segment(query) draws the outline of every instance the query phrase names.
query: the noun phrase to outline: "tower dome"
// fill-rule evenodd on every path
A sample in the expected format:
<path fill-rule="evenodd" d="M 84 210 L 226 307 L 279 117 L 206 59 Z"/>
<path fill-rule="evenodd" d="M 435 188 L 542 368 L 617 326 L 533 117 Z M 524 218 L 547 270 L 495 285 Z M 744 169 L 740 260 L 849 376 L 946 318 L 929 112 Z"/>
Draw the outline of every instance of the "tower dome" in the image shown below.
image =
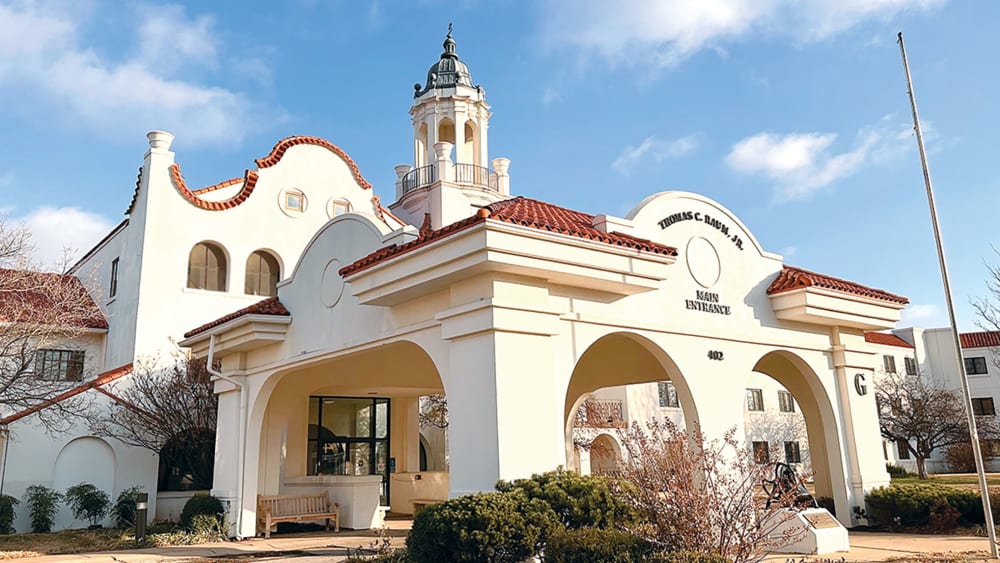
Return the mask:
<path fill-rule="evenodd" d="M 452 25 L 449 24 L 448 32 L 443 44 L 444 50 L 439 60 L 432 65 L 428 71 L 425 85 L 421 88 L 419 83 L 414 85 L 414 98 L 419 97 L 434 89 L 453 88 L 457 86 L 473 87 L 471 78 L 471 74 L 467 65 L 459 59 L 456 50 L 456 43 L 452 36 Z"/>

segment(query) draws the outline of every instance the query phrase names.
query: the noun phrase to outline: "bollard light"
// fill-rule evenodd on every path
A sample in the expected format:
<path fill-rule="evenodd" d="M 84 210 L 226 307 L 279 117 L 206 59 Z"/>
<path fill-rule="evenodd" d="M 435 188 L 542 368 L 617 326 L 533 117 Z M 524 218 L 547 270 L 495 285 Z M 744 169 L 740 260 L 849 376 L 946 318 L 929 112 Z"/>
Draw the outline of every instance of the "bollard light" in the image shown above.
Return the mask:
<path fill-rule="evenodd" d="M 145 540 L 146 532 L 147 511 L 148 493 L 142 492 L 136 495 L 136 506 L 135 517 L 136 523 L 135 538 L 137 543 L 141 543 Z"/>

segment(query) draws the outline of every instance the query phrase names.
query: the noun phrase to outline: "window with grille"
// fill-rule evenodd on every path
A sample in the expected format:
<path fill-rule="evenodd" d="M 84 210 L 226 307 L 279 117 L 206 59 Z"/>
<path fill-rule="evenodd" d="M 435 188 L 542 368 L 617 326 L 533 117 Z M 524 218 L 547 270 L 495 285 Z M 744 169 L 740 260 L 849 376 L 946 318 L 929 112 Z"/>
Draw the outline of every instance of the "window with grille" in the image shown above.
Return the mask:
<path fill-rule="evenodd" d="M 906 375 L 912 376 L 917 375 L 918 371 L 917 368 L 917 364 L 915 358 L 909 357 L 905 357 L 904 359 Z"/>
<path fill-rule="evenodd" d="M 746 389 L 746 395 L 747 409 L 750 411 L 763 411 L 764 409 L 762 390 L 760 389 Z"/>
<path fill-rule="evenodd" d="M 969 358 L 964 358 L 964 362 L 965 370 L 967 375 L 978 375 L 987 374 L 988 371 L 985 357 L 971 357 Z"/>
<path fill-rule="evenodd" d="M 188 276 L 187 287 L 190 288 L 217 291 L 226 291 L 227 261 L 225 253 L 220 246 L 212 243 L 203 242 L 194 246 L 189 254 Z"/>
<path fill-rule="evenodd" d="M 785 459 L 786 463 L 801 463 L 801 459 L 799 442 L 795 441 L 786 441 L 784 443 Z"/>
<path fill-rule="evenodd" d="M 793 397 L 791 393 L 787 391 L 780 390 L 778 391 L 779 407 L 780 412 L 790 413 L 795 412 L 795 406 Z"/>
<path fill-rule="evenodd" d="M 971 398 L 974 415 L 985 416 L 992 416 L 996 414 L 995 411 L 994 401 L 992 397 L 987 397 L 983 398 Z"/>
<path fill-rule="evenodd" d="M 883 355 L 883 361 L 885 373 L 894 374 L 896 373 L 895 357 L 891 355 Z"/>
<path fill-rule="evenodd" d="M 276 296 L 276 285 L 280 276 L 280 267 L 276 258 L 266 251 L 259 250 L 250 254 L 247 260 L 245 276 L 245 293 L 249 295 Z"/>
<path fill-rule="evenodd" d="M 679 408 L 679 402 L 676 389 L 672 382 L 667 381 L 658 383 L 659 405 L 660 407 Z"/>
<path fill-rule="evenodd" d="M 85 355 L 84 351 L 69 350 L 40 349 L 36 351 L 35 374 L 42 379 L 60 381 L 81 381 L 83 377 Z"/>

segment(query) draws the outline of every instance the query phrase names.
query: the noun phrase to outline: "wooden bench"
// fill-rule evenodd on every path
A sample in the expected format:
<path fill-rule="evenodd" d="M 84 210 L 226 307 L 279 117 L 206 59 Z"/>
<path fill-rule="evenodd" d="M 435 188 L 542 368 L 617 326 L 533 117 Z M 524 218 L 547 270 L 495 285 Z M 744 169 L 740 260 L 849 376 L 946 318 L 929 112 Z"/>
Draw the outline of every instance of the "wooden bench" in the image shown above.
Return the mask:
<path fill-rule="evenodd" d="M 335 522 L 335 531 L 339 533 L 339 503 L 330 501 L 328 492 L 294 495 L 258 495 L 257 506 L 257 520 L 263 525 L 265 538 L 270 538 L 271 529 L 277 522 L 292 522 L 325 520 L 326 530 L 330 531 L 330 520 Z"/>

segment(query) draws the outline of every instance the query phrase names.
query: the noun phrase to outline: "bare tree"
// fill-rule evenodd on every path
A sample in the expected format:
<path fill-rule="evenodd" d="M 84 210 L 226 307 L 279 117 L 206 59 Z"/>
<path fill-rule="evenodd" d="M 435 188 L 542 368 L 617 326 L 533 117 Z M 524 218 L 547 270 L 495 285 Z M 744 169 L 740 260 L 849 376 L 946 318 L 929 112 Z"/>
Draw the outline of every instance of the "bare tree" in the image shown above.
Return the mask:
<path fill-rule="evenodd" d="M 422 396 L 419 400 L 419 422 L 421 426 L 430 426 L 442 429 L 446 429 L 449 423 L 448 418 L 448 408 L 446 396 L 443 394 L 436 394 L 434 395 Z"/>
<path fill-rule="evenodd" d="M 214 460 L 214 443 L 217 413 L 217 401 L 211 376 L 204 361 L 181 358 L 165 367 L 159 361 L 144 361 L 135 366 L 131 377 L 122 388 L 109 392 L 114 400 L 110 406 L 93 408 L 90 414 L 91 431 L 100 436 L 112 437 L 128 445 L 140 447 L 161 455 L 161 462 L 173 463 L 191 472 L 189 478 L 198 483 L 211 483 Z"/>
<path fill-rule="evenodd" d="M 972 299 L 971 303 L 978 316 L 977 325 L 986 330 L 993 330 L 1000 331 L 1000 264 L 983 261 L 989 274 L 986 281 L 987 291 L 987 296 Z M 1000 260 L 1000 250 L 993 248 L 996 259 Z M 995 361 L 1000 360 L 995 357 Z"/>
<path fill-rule="evenodd" d="M 937 449 L 971 442 L 962 397 L 957 391 L 942 387 L 922 375 L 911 376 L 885 373 L 875 384 L 881 435 L 901 447 L 905 447 L 914 457 L 920 479 L 927 479 L 926 461 Z M 998 429 L 994 416 L 976 417 L 980 439 L 997 437 Z"/>
<path fill-rule="evenodd" d="M 107 322 L 79 279 L 70 275 L 38 271 L 38 266 L 31 259 L 32 250 L 30 234 L 24 226 L 13 224 L 0 215 L 0 419 L 37 406 L 80 384 L 85 375 L 82 345 L 79 339 L 90 329 L 107 328 Z M 81 395 L 67 400 L 55 402 L 38 411 L 38 420 L 49 430 L 56 431 L 68 427 L 73 416 L 78 414 L 86 397 Z M 58 349 L 67 352 L 57 356 L 47 350 Z"/>
<path fill-rule="evenodd" d="M 774 502 L 768 503 L 760 484 L 770 475 L 771 464 L 756 464 L 750 451 L 735 439 L 735 429 L 718 440 L 708 440 L 698 431 L 686 432 L 668 420 L 662 422 L 654 421 L 643 427 L 635 423 L 619 432 L 625 455 L 618 474 L 626 484 L 619 492 L 639 513 L 644 523 L 634 532 L 663 547 L 685 551 L 716 553 L 734 562 L 759 561 L 769 552 L 795 541 L 799 535 L 790 527 L 781 532 L 783 527 L 794 515 L 798 494 L 793 491 L 782 491 Z"/>

